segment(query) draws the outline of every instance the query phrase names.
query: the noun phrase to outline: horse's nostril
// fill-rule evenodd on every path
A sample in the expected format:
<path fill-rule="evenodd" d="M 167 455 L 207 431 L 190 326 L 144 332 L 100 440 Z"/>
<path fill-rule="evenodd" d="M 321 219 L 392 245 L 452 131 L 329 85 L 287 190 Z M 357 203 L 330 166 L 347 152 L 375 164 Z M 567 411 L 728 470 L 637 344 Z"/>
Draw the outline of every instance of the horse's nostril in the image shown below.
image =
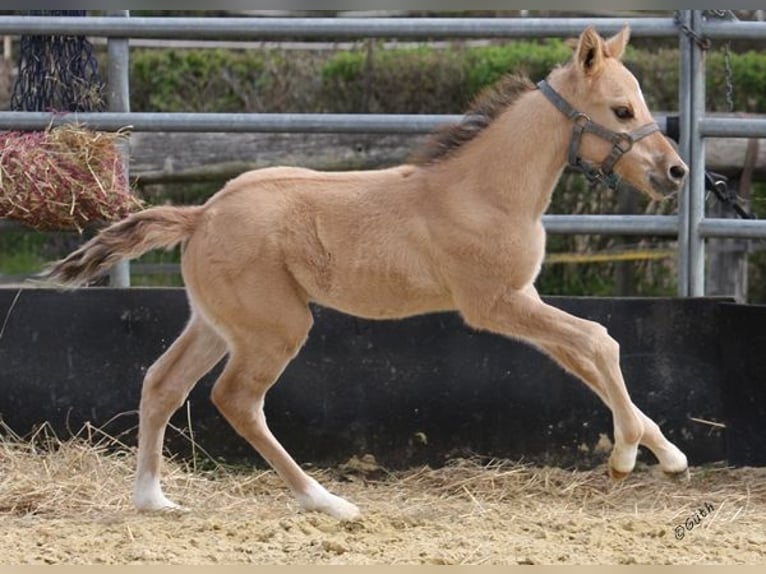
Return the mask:
<path fill-rule="evenodd" d="M 687 173 L 686 167 L 682 165 L 674 165 L 669 168 L 669 174 L 670 178 L 676 181 L 680 181 L 683 180 Z"/>

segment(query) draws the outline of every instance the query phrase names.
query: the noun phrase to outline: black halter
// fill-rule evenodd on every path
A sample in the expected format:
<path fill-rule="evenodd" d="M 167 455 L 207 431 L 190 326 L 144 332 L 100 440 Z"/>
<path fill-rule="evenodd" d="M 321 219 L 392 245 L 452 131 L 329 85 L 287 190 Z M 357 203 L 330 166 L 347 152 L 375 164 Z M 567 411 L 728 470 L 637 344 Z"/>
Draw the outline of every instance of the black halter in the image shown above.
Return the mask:
<path fill-rule="evenodd" d="M 582 173 L 591 184 L 602 183 L 613 189 L 617 188 L 622 182 L 621 178 L 613 170 L 614 166 L 621 157 L 631 149 L 634 143 L 651 134 L 661 129 L 654 121 L 629 132 L 615 132 L 591 120 L 589 116 L 575 109 L 543 79 L 536 85 L 550 102 L 566 116 L 573 120 L 573 129 L 568 152 L 568 164 Z M 582 135 L 587 131 L 613 144 L 610 152 L 600 165 L 596 165 L 578 156 Z"/>

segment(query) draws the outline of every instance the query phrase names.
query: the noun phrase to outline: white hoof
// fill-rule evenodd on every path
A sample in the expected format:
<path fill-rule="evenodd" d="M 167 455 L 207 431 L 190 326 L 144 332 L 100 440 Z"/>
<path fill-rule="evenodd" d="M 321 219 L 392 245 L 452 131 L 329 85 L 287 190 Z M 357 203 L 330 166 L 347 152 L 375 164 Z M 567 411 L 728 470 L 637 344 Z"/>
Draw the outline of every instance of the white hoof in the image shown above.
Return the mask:
<path fill-rule="evenodd" d="M 667 475 L 684 475 L 688 473 L 688 461 L 686 455 L 677 447 L 671 443 L 662 454 L 661 458 L 659 458 L 660 467 Z"/>
<path fill-rule="evenodd" d="M 134 496 L 134 505 L 139 512 L 175 512 L 184 511 L 187 510 L 163 496 L 159 498 L 146 498 Z"/>
<path fill-rule="evenodd" d="M 330 493 L 317 483 L 314 483 L 306 492 L 297 494 L 297 498 L 301 506 L 305 510 L 322 512 L 340 520 L 353 520 L 361 517 L 361 513 L 357 506 L 340 497 Z"/>
<path fill-rule="evenodd" d="M 158 482 L 152 481 L 147 484 L 143 484 L 138 480 L 134 489 L 133 500 L 135 508 L 142 512 L 154 512 L 185 511 L 185 509 L 177 504 L 166 498 L 161 489 Z"/>

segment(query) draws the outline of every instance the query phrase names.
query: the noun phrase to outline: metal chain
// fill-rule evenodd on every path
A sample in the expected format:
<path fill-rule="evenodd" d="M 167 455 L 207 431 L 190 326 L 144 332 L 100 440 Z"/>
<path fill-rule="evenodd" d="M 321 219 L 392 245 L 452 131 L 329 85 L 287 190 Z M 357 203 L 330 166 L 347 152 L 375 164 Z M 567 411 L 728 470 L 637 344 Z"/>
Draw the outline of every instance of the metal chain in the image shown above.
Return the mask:
<path fill-rule="evenodd" d="M 695 41 L 696 44 L 703 50 L 708 50 L 711 46 L 711 42 L 709 38 L 706 38 L 698 34 L 681 20 L 681 11 L 675 11 L 674 16 L 674 23 L 687 37 Z"/>
<path fill-rule="evenodd" d="M 727 110 L 730 113 L 734 111 L 734 96 L 733 73 L 731 61 L 731 57 L 730 40 L 723 45 L 724 57 L 725 79 L 725 91 Z M 699 34 L 693 30 L 681 20 L 681 11 L 675 11 L 674 16 L 674 22 L 685 35 L 691 39 L 703 50 L 709 50 L 712 45 L 711 40 Z M 704 15 L 711 16 L 721 19 L 738 20 L 737 16 L 732 10 L 720 9 L 704 10 Z"/>
<path fill-rule="evenodd" d="M 734 96 L 733 73 L 731 61 L 731 44 L 728 40 L 723 46 L 725 78 L 725 88 L 727 111 L 731 114 L 734 110 Z M 739 21 L 736 15 L 732 10 L 720 9 L 705 10 L 705 14 L 720 19 L 724 20 Z"/>

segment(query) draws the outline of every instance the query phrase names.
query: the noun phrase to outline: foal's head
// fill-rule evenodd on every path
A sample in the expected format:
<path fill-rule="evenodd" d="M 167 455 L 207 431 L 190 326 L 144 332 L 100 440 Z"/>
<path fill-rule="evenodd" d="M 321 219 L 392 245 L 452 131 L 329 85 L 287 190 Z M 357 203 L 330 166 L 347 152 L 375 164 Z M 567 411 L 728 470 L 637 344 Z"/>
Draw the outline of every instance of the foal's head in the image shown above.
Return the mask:
<path fill-rule="evenodd" d="M 601 126 L 618 133 L 634 133 L 633 143 L 619 144 L 628 150 L 618 155 L 613 171 L 625 181 L 654 198 L 678 191 L 685 179 L 688 169 L 669 140 L 658 131 L 651 131 L 651 125 L 654 121 L 645 101 L 638 82 L 631 72 L 622 64 L 621 58 L 629 39 L 629 29 L 626 25 L 618 34 L 606 40 L 600 37 L 591 26 L 583 32 L 577 42 L 573 59 L 569 64 L 551 74 L 550 83 L 574 108 Z M 582 160 L 599 167 L 611 153 L 614 144 L 590 130 L 584 130 L 578 153 Z"/>

